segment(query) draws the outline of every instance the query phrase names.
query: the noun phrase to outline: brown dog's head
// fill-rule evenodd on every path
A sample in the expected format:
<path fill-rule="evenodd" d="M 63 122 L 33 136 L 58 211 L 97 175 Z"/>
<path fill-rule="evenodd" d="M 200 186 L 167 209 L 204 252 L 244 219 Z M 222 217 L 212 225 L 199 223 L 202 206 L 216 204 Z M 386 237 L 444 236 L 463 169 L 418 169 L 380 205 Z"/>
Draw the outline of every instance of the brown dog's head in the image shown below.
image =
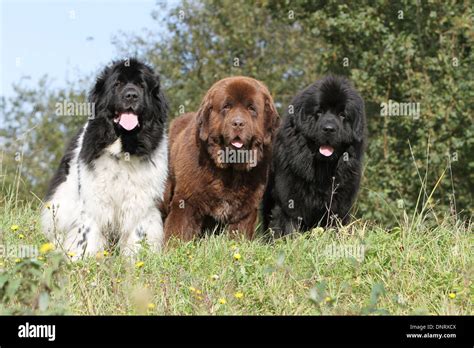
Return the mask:
<path fill-rule="evenodd" d="M 199 145 L 204 151 L 208 153 L 217 167 L 222 168 L 232 167 L 238 170 L 250 170 L 257 165 L 264 158 L 271 147 L 274 133 L 279 124 L 279 117 L 274 105 L 273 100 L 266 86 L 261 82 L 251 78 L 239 76 L 222 79 L 214 84 L 207 93 L 197 113 L 197 131 L 196 138 Z"/>

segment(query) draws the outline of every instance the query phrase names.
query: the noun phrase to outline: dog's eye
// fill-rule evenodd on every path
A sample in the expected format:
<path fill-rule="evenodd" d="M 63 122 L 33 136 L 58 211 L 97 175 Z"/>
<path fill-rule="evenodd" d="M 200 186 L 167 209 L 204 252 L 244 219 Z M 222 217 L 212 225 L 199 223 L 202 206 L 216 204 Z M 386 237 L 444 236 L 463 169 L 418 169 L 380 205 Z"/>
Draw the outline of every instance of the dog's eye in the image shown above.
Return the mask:
<path fill-rule="evenodd" d="M 118 81 L 118 80 L 114 83 L 114 87 L 119 87 L 121 85 L 121 81 Z"/>
<path fill-rule="evenodd" d="M 316 109 L 316 115 L 317 117 L 321 117 L 323 113 L 322 110 L 318 109 L 317 111 Z"/>
<path fill-rule="evenodd" d="M 250 105 L 249 104 L 248 109 L 250 112 L 252 116 L 257 116 L 257 112 L 255 107 L 252 105 Z"/>
<path fill-rule="evenodd" d="M 224 105 L 222 109 L 222 111 L 226 112 L 230 110 L 231 109 L 231 105 L 232 104 L 228 103 Z"/>
<path fill-rule="evenodd" d="M 343 121 L 346 117 L 346 116 L 342 111 L 340 114 L 339 112 L 339 118 L 340 116 Z"/>

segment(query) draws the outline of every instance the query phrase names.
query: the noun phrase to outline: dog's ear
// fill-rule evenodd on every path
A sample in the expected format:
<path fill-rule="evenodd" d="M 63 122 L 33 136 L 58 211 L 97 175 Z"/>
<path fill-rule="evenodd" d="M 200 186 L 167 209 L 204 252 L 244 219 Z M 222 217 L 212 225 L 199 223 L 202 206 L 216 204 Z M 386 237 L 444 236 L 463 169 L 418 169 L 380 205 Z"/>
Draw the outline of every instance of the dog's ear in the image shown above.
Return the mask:
<path fill-rule="evenodd" d="M 265 103 L 264 108 L 264 125 L 265 129 L 264 138 L 264 145 L 267 146 L 271 144 L 275 133 L 280 124 L 280 118 L 278 113 L 275 107 L 273 99 L 267 87 L 262 83 L 258 81 L 263 94 Z"/>
<path fill-rule="evenodd" d="M 294 127 L 297 132 L 301 132 L 303 134 L 307 134 L 309 130 L 308 127 L 308 120 L 311 116 L 313 112 L 311 107 L 309 107 L 303 103 L 290 104 L 294 106 L 293 113 L 290 118 L 290 122 Z"/>
<path fill-rule="evenodd" d="M 97 79 L 95 84 L 90 92 L 89 97 L 90 101 L 93 102 L 97 102 L 100 98 L 101 95 L 103 95 L 105 87 L 105 79 L 103 76 L 99 76 Z"/>
<path fill-rule="evenodd" d="M 108 66 L 104 68 L 104 69 L 99 75 L 96 80 L 94 85 L 91 90 L 89 94 L 89 98 L 90 102 L 96 103 L 103 99 L 106 91 L 106 82 L 108 77 L 109 77 L 111 72 L 111 68 Z"/>
<path fill-rule="evenodd" d="M 109 102 L 110 96 L 107 92 L 107 80 L 111 74 L 111 69 L 108 65 L 99 75 L 96 80 L 94 85 L 89 93 L 89 102 L 94 105 L 95 114 L 91 115 L 92 119 L 98 117 L 106 115 L 108 111 L 107 106 Z"/>
<path fill-rule="evenodd" d="M 352 127 L 354 139 L 358 142 L 362 142 L 365 137 L 366 130 L 365 115 L 365 110 L 364 103 L 362 98 L 358 98 L 352 102 L 349 106 L 349 113 L 353 121 Z"/>
<path fill-rule="evenodd" d="M 294 127 L 299 130 L 304 130 L 306 118 L 307 118 L 306 112 L 305 100 L 301 94 L 299 94 L 291 100 L 287 110 L 287 116 Z"/>
<path fill-rule="evenodd" d="M 159 98 L 160 97 L 161 89 L 161 82 L 160 78 L 158 74 L 153 73 L 146 78 L 146 82 L 150 88 L 150 92 L 151 96 L 155 98 Z"/>
<path fill-rule="evenodd" d="M 150 85 L 150 93 L 152 98 L 152 102 L 157 110 L 159 117 L 162 122 L 166 121 L 169 108 L 168 102 L 161 88 L 161 82 L 158 74 L 153 74 L 146 83 Z"/>
<path fill-rule="evenodd" d="M 197 123 L 197 132 L 198 140 L 204 141 L 204 142 L 208 140 L 209 134 L 209 121 L 210 115 L 212 111 L 212 91 L 209 91 L 204 98 L 197 113 L 196 121 Z"/>

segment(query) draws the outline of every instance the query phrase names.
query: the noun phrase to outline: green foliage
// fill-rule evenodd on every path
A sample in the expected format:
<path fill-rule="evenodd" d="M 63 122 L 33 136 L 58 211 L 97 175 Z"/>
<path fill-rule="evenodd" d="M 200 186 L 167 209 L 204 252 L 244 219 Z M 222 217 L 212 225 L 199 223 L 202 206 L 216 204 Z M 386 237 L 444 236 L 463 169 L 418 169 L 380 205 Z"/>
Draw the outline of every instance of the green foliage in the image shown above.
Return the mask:
<path fill-rule="evenodd" d="M 85 102 L 86 91 L 79 92 L 72 86 L 64 90 L 52 90 L 48 78 L 44 77 L 40 80 L 37 88 L 27 87 L 19 85 L 13 86 L 16 96 L 8 101 L 4 100 L 0 105 L 2 112 L 3 124 L 0 128 L 0 142 L 2 146 L 0 154 L 0 190 L 2 197 L 12 197 L 9 193 L 13 193 L 16 201 L 27 200 L 33 200 L 37 197 L 43 198 L 50 179 L 62 155 L 69 140 L 85 121 L 85 117 L 65 116 L 57 115 L 57 103 L 70 102 Z M 0 204 L 5 203 L 0 198 Z"/>
<path fill-rule="evenodd" d="M 2 314 L 30 314 L 36 311 L 39 313 L 54 313 L 58 314 L 62 312 L 59 307 L 50 312 L 48 309 L 51 293 L 59 289 L 58 277 L 63 261 L 63 257 L 57 253 L 48 258 L 49 263 L 48 267 L 42 267 L 45 265 L 36 259 L 18 259 L 16 264 L 4 272 L 0 272 L 0 302 L 9 309 Z"/>
<path fill-rule="evenodd" d="M 473 215 L 474 169 L 474 129 L 472 113 L 474 102 L 473 10 L 468 1 L 442 3 L 371 1 L 344 3 L 337 1 L 259 1 L 255 2 L 219 0 L 182 1 L 170 7 L 160 3 L 155 17 L 157 25 L 146 36 L 128 36 L 115 42 L 122 55 L 139 55 L 153 65 L 162 75 L 167 96 L 171 103 L 173 117 L 180 113 L 196 110 L 205 92 L 216 80 L 231 75 L 250 75 L 268 84 L 282 116 L 293 94 L 323 75 L 331 72 L 348 76 L 365 99 L 368 119 L 369 138 L 362 189 L 355 210 L 355 216 L 378 221 L 391 226 L 405 218 L 406 212 L 424 207 L 436 214 L 455 211 L 468 218 Z M 30 190 L 41 197 L 67 139 L 84 120 L 53 117 L 53 104 L 65 98 L 81 100 L 90 84 L 83 81 L 79 85 L 81 91 L 52 91 L 42 84 L 35 90 L 17 89 L 17 96 L 3 107 L 7 127 L 2 130 L 5 148 L 2 161 L 3 193 L 12 184 L 19 197 L 31 200 Z M 381 103 L 390 101 L 420 103 L 420 117 L 395 116 L 381 117 Z M 18 152 L 17 136 L 34 126 L 26 140 L 20 176 L 14 154 Z M 442 175 L 441 181 L 429 200 L 430 194 Z M 20 179 L 25 185 L 14 185 Z"/>
<path fill-rule="evenodd" d="M 375 283 L 372 287 L 369 304 L 362 309 L 362 314 L 372 314 L 376 313 L 381 314 L 388 314 L 390 313 L 386 310 L 377 308 L 377 305 L 381 296 L 386 294 L 386 292 L 382 283 Z"/>

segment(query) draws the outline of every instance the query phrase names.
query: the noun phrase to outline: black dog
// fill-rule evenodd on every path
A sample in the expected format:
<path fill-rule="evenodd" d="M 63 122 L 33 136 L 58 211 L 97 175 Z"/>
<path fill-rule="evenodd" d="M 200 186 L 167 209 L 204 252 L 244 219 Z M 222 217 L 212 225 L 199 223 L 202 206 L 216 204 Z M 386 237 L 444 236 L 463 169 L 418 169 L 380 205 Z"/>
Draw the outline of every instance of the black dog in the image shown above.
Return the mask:
<path fill-rule="evenodd" d="M 364 101 L 346 78 L 335 76 L 327 76 L 308 87 L 296 96 L 289 107 L 284 121 L 276 136 L 270 179 L 263 201 L 263 223 L 265 231 L 270 227 L 278 237 L 298 230 L 304 231 L 316 226 L 327 226 L 335 224 L 335 218 L 345 224 L 350 220 L 349 213 L 358 192 L 362 166 L 362 159 L 366 141 Z"/>
<path fill-rule="evenodd" d="M 66 152 L 52 181 L 46 197 L 47 202 L 42 212 L 42 226 L 45 234 L 62 249 L 76 258 L 86 255 L 92 255 L 111 246 L 111 241 L 115 241 L 125 254 L 135 254 L 144 239 L 157 251 L 163 243 L 163 221 L 157 206 L 163 198 L 168 166 L 167 155 L 168 151 L 166 129 L 168 105 L 161 88 L 159 76 L 147 65 L 135 59 L 124 61 L 118 61 L 105 68 L 92 89 L 89 100 L 96 112 L 73 139 Z"/>

